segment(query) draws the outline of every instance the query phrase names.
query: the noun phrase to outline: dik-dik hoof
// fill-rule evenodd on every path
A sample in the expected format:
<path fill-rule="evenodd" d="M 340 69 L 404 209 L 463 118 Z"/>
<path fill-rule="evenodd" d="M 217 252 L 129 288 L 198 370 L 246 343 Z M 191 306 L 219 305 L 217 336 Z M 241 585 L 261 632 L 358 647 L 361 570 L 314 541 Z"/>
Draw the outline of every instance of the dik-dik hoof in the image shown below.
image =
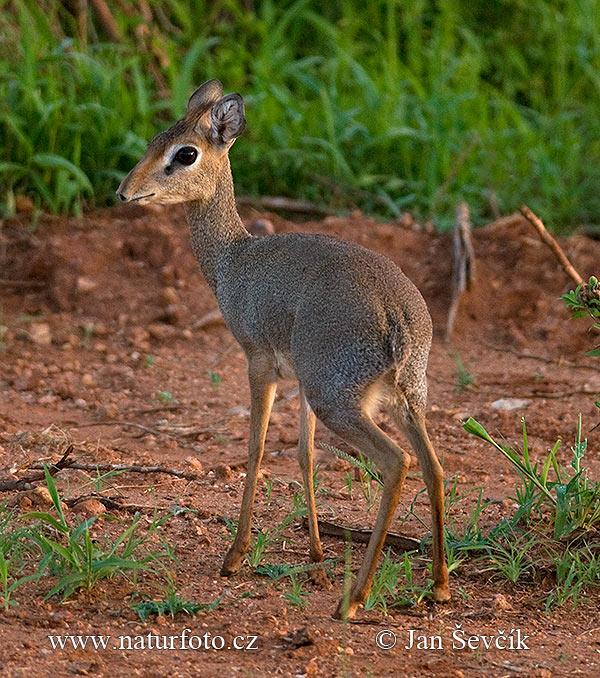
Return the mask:
<path fill-rule="evenodd" d="M 445 603 L 451 600 L 451 593 L 448 584 L 435 584 L 433 590 L 433 597 L 435 602 L 440 603 Z"/>
<path fill-rule="evenodd" d="M 244 553 L 237 550 L 232 547 L 225 556 L 221 570 L 219 575 L 227 577 L 237 573 L 241 567 L 243 561 Z"/>
<path fill-rule="evenodd" d="M 332 615 L 334 619 L 342 620 L 353 619 L 355 616 L 358 609 L 361 604 L 359 601 L 347 601 L 343 598 L 339 603 L 337 608 L 333 615 Z"/>

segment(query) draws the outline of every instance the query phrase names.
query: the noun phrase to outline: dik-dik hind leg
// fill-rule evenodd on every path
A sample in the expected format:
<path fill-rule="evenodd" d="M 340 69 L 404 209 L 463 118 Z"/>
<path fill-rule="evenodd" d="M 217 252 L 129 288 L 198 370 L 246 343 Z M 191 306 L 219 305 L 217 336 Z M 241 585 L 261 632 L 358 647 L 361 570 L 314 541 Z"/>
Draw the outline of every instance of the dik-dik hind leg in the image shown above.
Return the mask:
<path fill-rule="evenodd" d="M 448 602 L 451 597 L 448 581 L 448 572 L 445 555 L 444 544 L 444 498 L 443 471 L 428 435 L 426 427 L 425 418 L 422 413 L 409 406 L 408 411 L 401 413 L 398 421 L 416 454 L 420 464 L 430 500 L 432 516 L 432 537 L 433 545 L 432 554 L 433 558 L 434 598 L 435 602 Z"/>
<path fill-rule="evenodd" d="M 397 506 L 410 461 L 408 455 L 397 445 L 365 414 L 361 414 L 354 425 L 340 425 L 324 422 L 350 444 L 363 452 L 374 462 L 381 471 L 384 487 L 375 526 L 368 544 L 364 559 L 350 592 L 349 600 L 341 600 L 333 617 L 338 618 L 353 618 L 357 609 L 365 600 L 369 593 L 388 529 Z"/>
<path fill-rule="evenodd" d="M 313 482 L 314 438 L 316 418 L 306 399 L 302 386 L 300 386 L 299 394 L 300 404 L 300 427 L 298 445 L 298 460 L 302 471 L 305 497 L 307 509 L 307 519 L 309 531 L 310 553 L 310 558 L 313 563 L 320 563 L 323 559 L 323 552 L 320 539 Z M 323 567 L 313 569 L 311 574 L 314 582 L 321 587 L 329 588 L 330 584 Z"/>
<path fill-rule="evenodd" d="M 276 377 L 271 364 L 263 357 L 249 358 L 248 374 L 251 394 L 249 452 L 249 456 L 244 490 L 236 536 L 233 544 L 226 555 L 221 570 L 221 576 L 228 576 L 238 571 L 242 563 L 243 558 L 249 547 L 252 513 L 257 483 L 258 474 L 264 450 L 264 445 L 270 414 L 276 391 Z"/>

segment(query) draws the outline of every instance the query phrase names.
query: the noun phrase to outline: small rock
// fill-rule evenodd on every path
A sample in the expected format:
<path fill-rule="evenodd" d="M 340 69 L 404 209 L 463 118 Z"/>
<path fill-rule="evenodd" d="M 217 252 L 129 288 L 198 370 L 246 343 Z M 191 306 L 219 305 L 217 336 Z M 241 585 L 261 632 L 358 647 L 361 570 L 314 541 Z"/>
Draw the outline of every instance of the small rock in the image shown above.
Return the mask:
<path fill-rule="evenodd" d="M 227 413 L 232 416 L 242 418 L 248 418 L 250 415 L 250 410 L 246 407 L 241 405 L 237 405 L 229 409 Z"/>
<path fill-rule="evenodd" d="M 27 369 L 13 381 L 13 387 L 18 391 L 23 391 L 34 390 L 40 385 L 40 374 L 36 371 Z"/>
<path fill-rule="evenodd" d="M 98 409 L 98 413 L 100 417 L 112 420 L 117 418 L 119 412 L 118 407 L 115 403 L 110 403 L 103 405 Z"/>
<path fill-rule="evenodd" d="M 148 326 L 148 331 L 151 337 L 157 340 L 163 341 L 167 339 L 171 338 L 177 333 L 176 329 L 169 325 L 162 323 L 153 323 Z"/>
<path fill-rule="evenodd" d="M 177 292 L 175 288 L 171 286 L 166 286 L 168 287 L 163 288 L 161 295 L 161 299 L 164 306 L 167 307 L 172 304 L 178 304 L 179 298 Z"/>
<path fill-rule="evenodd" d="M 493 599 L 493 603 L 494 609 L 499 610 L 513 610 L 512 606 L 504 595 L 498 592 Z"/>
<path fill-rule="evenodd" d="M 305 676 L 308 678 L 313 678 L 318 675 L 318 665 L 317 658 L 313 657 L 308 663 L 305 668 Z"/>
<path fill-rule="evenodd" d="M 552 678 L 552 673 L 549 669 L 545 668 L 538 668 L 532 673 L 532 678 Z"/>
<path fill-rule="evenodd" d="M 145 328 L 138 326 L 131 328 L 130 337 L 130 343 L 136 346 L 147 343 L 150 337 L 149 333 Z"/>
<path fill-rule="evenodd" d="M 260 218 L 251 223 L 248 227 L 248 231 L 253 235 L 258 237 L 262 237 L 275 234 L 274 226 L 270 220 L 262 218 Z"/>
<path fill-rule="evenodd" d="M 86 499 L 79 502 L 72 507 L 73 512 L 87 519 L 96 516 L 106 513 L 106 510 L 103 504 L 99 500 L 92 498 Z"/>
<path fill-rule="evenodd" d="M 163 615 L 158 615 L 156 618 L 156 623 L 159 625 L 165 625 L 167 620 L 166 619 Z"/>
<path fill-rule="evenodd" d="M 78 398 L 74 400 L 74 404 L 76 408 L 81 409 L 85 409 L 87 406 L 87 401 L 82 398 Z"/>
<path fill-rule="evenodd" d="M 163 284 L 172 285 L 176 280 L 178 276 L 175 267 L 171 264 L 167 264 L 162 267 L 161 272 L 161 277 Z"/>
<path fill-rule="evenodd" d="M 92 374 L 86 373 L 82 376 L 81 382 L 82 381 L 83 386 L 87 388 L 95 387 L 97 384 L 95 379 Z"/>
<path fill-rule="evenodd" d="M 51 344 L 52 338 L 50 327 L 47 323 L 32 323 L 29 328 L 28 336 L 33 343 L 46 346 Z"/>
<path fill-rule="evenodd" d="M 76 281 L 76 288 L 78 293 L 83 294 L 87 294 L 92 292 L 96 290 L 98 286 L 98 283 L 92 279 L 86 276 L 79 276 Z"/>
<path fill-rule="evenodd" d="M 213 469 L 214 471 L 215 479 L 221 482 L 230 482 L 235 476 L 233 470 L 227 465 L 223 464 L 219 464 Z"/>
<path fill-rule="evenodd" d="M 493 402 L 492 405 L 493 408 L 505 411 L 510 411 L 527 407 L 532 401 L 527 399 L 509 398 L 502 398 Z"/>
<path fill-rule="evenodd" d="M 292 649 L 293 649 L 314 644 L 314 636 L 312 632 L 305 627 L 302 627 L 291 632 L 284 636 L 283 641 Z"/>
<path fill-rule="evenodd" d="M 185 461 L 192 470 L 198 473 L 203 473 L 203 468 L 202 464 L 197 458 L 192 456 L 188 456 Z"/>

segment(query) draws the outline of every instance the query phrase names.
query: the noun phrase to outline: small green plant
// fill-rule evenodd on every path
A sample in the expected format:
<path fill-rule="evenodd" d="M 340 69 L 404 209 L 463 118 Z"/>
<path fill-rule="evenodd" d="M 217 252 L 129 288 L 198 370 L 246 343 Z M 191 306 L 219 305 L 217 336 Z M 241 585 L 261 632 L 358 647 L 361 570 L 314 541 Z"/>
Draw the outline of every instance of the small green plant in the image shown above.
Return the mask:
<path fill-rule="evenodd" d="M 581 529 L 591 529 L 600 523 L 600 484 L 590 479 L 581 464 L 587 445 L 587 440 L 582 440 L 582 420 L 579 414 L 575 446 L 571 448 L 573 455 L 570 471 L 557 462 L 556 454 L 562 442 L 558 441 L 543 462 L 531 462 L 525 421 L 523 421 L 523 448 L 521 454 L 503 444 L 497 443 L 477 421 L 471 418 L 463 425 L 466 431 L 491 444 L 509 460 L 519 475 L 522 485 L 517 494 L 521 517 L 530 517 L 534 511 L 539 515 L 542 509 L 548 506 L 552 511 L 552 523 L 554 527 L 554 538 L 559 539 Z M 550 480 L 549 474 L 552 468 L 556 479 Z"/>
<path fill-rule="evenodd" d="M 23 577 L 23 572 L 28 568 L 31 554 L 34 551 L 28 529 L 16 525 L 14 511 L 6 509 L 6 502 L 0 508 L 0 580 L 4 609 L 8 610 L 10 606 L 18 605 L 12 598 L 13 593 L 22 585 L 39 577 L 38 573 Z"/>
<path fill-rule="evenodd" d="M 152 354 L 147 354 L 144 359 L 144 366 L 147 368 L 151 368 L 154 366 L 156 357 Z"/>
<path fill-rule="evenodd" d="M 588 283 L 579 284 L 576 289 L 560 297 L 565 303 L 571 312 L 571 318 L 591 317 L 594 321 L 591 329 L 600 330 L 600 284 L 598 280 L 595 276 L 590 276 Z M 600 345 L 589 351 L 585 355 L 596 357 L 600 357 Z"/>
<path fill-rule="evenodd" d="M 302 610 L 306 609 L 309 601 L 310 595 L 308 592 L 303 589 L 305 582 L 301 581 L 297 576 L 292 574 L 289 577 L 290 582 L 288 587 L 284 591 L 284 598 L 294 607 L 296 607 Z"/>
<path fill-rule="evenodd" d="M 555 567 L 557 584 L 545 601 L 546 611 L 550 612 L 552 608 L 559 607 L 570 601 L 573 609 L 581 602 L 590 598 L 585 594 L 590 588 L 600 586 L 600 554 L 589 546 L 584 549 L 575 550 L 569 549 L 560 554 L 554 554 L 552 559 Z"/>
<path fill-rule="evenodd" d="M 461 392 L 465 390 L 472 390 L 477 376 L 475 373 L 471 373 L 466 367 L 461 355 L 457 352 L 450 354 L 455 366 L 454 373 L 457 380 L 456 392 Z"/>
<path fill-rule="evenodd" d="M 364 605 L 365 609 L 379 609 L 386 613 L 389 607 L 415 605 L 432 596 L 432 588 L 433 580 L 427 579 L 425 586 L 417 585 L 414 579 L 414 568 L 413 559 L 418 552 L 406 552 L 400 561 L 393 561 L 391 549 L 385 553 L 379 568 L 374 577 L 371 590 Z"/>
<path fill-rule="evenodd" d="M 151 535 L 157 534 L 158 530 L 170 516 L 158 519 L 156 515 L 144 533 L 140 534 L 142 517 L 137 513 L 132 523 L 113 540 L 107 537 L 100 545 L 91 535 L 90 530 L 96 518 L 91 518 L 73 526 L 67 521 L 62 508 L 62 503 L 52 476 L 45 466 L 45 479 L 57 517 L 47 512 L 31 512 L 24 514 L 22 519 L 37 519 L 48 529 L 31 532 L 33 541 L 39 546 L 42 557 L 38 565 L 38 577 L 47 571 L 58 577 L 58 581 L 48 594 L 47 598 L 60 594 L 63 601 L 79 588 L 91 589 L 101 579 L 145 571 L 151 571 L 154 563 L 173 557 L 172 552 L 163 544 L 163 551 L 149 551 L 146 546 Z"/>
<path fill-rule="evenodd" d="M 215 387 L 219 387 L 222 381 L 222 377 L 216 373 L 212 372 L 209 372 L 209 376 L 212 384 Z"/>
<path fill-rule="evenodd" d="M 250 548 L 246 555 L 246 559 L 251 568 L 255 568 L 259 566 L 262 560 L 266 548 L 273 540 L 273 539 L 268 530 L 264 532 L 260 530 L 251 537 Z"/>
<path fill-rule="evenodd" d="M 505 535 L 491 539 L 487 545 L 487 549 L 492 568 L 510 581 L 515 583 L 533 572 L 535 564 L 530 555 L 533 547 L 539 540 L 539 535 L 534 535 L 528 539 L 524 535 L 512 532 L 509 536 Z"/>
<path fill-rule="evenodd" d="M 359 472 L 360 486 L 361 492 L 367 504 L 367 512 L 371 511 L 377 500 L 380 492 L 383 486 L 383 481 L 377 471 L 374 463 L 368 458 L 358 451 L 358 458 L 339 449 L 333 446 L 321 443 L 321 447 L 330 451 L 337 457 L 346 461 L 356 468 Z M 348 482 L 348 473 L 345 482 L 351 493 L 353 489 L 352 482 L 352 477 Z"/>
<path fill-rule="evenodd" d="M 137 602 L 132 601 L 130 608 L 137 613 L 141 621 L 146 622 L 151 615 L 160 616 L 170 615 L 172 618 L 179 613 L 184 613 L 190 616 L 194 616 L 201 611 L 211 611 L 217 608 L 221 601 L 218 599 L 211 603 L 200 603 L 189 601 L 181 597 L 177 590 L 169 590 L 165 595 L 164 600 L 152 600 L 148 599 Z"/>
<path fill-rule="evenodd" d="M 156 397 L 163 406 L 168 406 L 175 405 L 179 404 L 179 400 L 174 397 L 173 394 L 168 391 L 164 390 L 159 390 Z"/>

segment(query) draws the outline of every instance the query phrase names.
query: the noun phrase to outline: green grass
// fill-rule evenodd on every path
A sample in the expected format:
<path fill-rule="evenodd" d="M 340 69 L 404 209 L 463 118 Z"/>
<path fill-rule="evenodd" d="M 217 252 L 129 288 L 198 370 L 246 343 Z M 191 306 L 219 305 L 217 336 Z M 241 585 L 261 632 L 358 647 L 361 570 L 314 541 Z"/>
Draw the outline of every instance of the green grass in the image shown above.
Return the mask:
<path fill-rule="evenodd" d="M 79 211 L 86 206 L 111 203 L 117 182 L 139 157 L 150 137 L 180 115 L 193 88 L 210 77 L 220 77 L 228 91 L 242 91 L 247 103 L 248 129 L 231 152 L 238 192 L 299 197 L 341 208 L 357 207 L 389 217 L 408 209 L 421 218 L 431 217 L 442 228 L 450 226 L 457 201 L 468 200 L 477 223 L 492 217 L 492 195 L 503 213 L 525 201 L 553 227 L 566 230 L 581 224 L 596 227 L 600 222 L 600 195 L 596 189 L 600 176 L 600 17 L 595 0 L 565 3 L 554 0 L 457 3 L 453 0 L 342 0 L 334 4 L 311 0 L 258 0 L 252 5 L 236 0 L 213 4 L 178 0 L 148 0 L 156 20 L 149 25 L 148 50 L 140 50 L 133 35 L 143 20 L 136 12 L 127 17 L 115 2 L 109 2 L 125 40 L 110 45 L 90 12 L 87 36 L 78 36 L 76 21 L 57 0 L 0 0 L 0 205 L 5 215 L 14 212 L 16 196 L 27 195 L 38 205 L 53 212 Z"/>

